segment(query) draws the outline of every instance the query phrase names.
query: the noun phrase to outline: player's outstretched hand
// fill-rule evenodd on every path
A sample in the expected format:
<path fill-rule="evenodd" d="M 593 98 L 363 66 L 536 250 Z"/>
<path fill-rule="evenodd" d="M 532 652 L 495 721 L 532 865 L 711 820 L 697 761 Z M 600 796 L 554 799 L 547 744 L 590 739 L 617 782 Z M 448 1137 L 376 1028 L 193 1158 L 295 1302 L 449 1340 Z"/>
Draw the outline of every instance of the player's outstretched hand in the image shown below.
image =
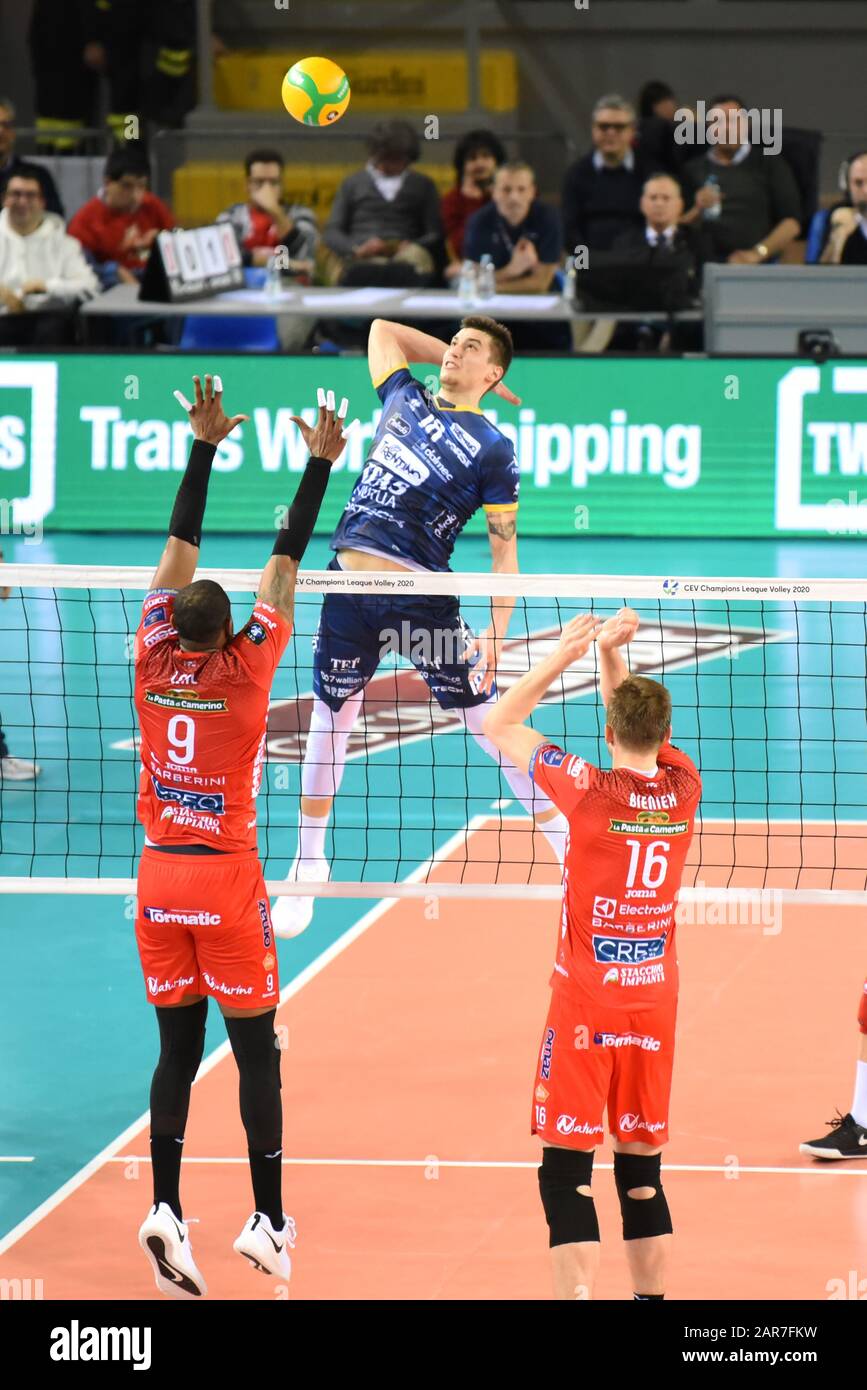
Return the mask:
<path fill-rule="evenodd" d="M 571 619 L 562 629 L 557 648 L 557 655 L 564 670 L 584 656 L 602 628 L 602 623 L 593 614 L 584 614 Z"/>
<path fill-rule="evenodd" d="M 247 415 L 240 414 L 230 418 L 225 415 L 222 404 L 222 382 L 220 376 L 207 374 L 204 378 L 204 391 L 200 377 L 194 375 L 195 403 L 191 404 L 180 391 L 175 391 L 174 396 L 188 413 L 195 438 L 211 444 L 217 445 L 239 424 L 250 419 Z"/>
<path fill-rule="evenodd" d="M 306 445 L 312 456 L 336 462 L 343 451 L 348 433 L 356 425 L 356 420 L 344 431 L 345 418 L 348 410 L 348 399 L 344 397 L 341 401 L 339 409 L 335 414 L 335 398 L 334 391 L 317 388 L 317 401 L 319 409 L 318 417 L 315 427 L 308 425 L 301 417 L 291 416 L 292 421 L 299 427 Z"/>
<path fill-rule="evenodd" d="M 639 617 L 633 608 L 625 607 L 604 623 L 596 639 L 597 645 L 601 650 L 610 650 L 628 644 L 636 634 L 639 626 Z"/>
<path fill-rule="evenodd" d="M 499 395 L 510 404 L 517 406 L 521 406 L 522 400 L 506 386 L 504 382 L 500 381 L 494 389 L 494 394 Z"/>

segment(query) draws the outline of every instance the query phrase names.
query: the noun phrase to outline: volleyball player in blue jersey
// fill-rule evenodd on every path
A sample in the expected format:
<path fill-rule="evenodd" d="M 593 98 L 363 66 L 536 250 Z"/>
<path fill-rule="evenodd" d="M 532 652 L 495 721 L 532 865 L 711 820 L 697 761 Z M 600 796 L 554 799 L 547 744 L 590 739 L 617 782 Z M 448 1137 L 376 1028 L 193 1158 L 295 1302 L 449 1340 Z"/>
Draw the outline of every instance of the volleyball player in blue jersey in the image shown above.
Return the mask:
<path fill-rule="evenodd" d="M 512 358 L 511 336 L 504 326 L 485 316 L 469 316 L 449 344 L 408 327 L 378 319 L 370 326 L 368 368 L 384 409 L 364 465 L 330 544 L 337 554 L 328 568 L 357 571 L 447 571 L 456 538 L 479 507 L 485 510 L 494 573 L 518 573 L 516 526 L 519 484 L 518 464 L 510 441 L 484 416 L 479 403 L 489 389 L 513 403 L 520 403 L 502 382 Z M 314 705 L 305 752 L 297 852 L 287 879 L 300 882 L 328 879 L 325 838 L 333 801 L 341 782 L 349 736 L 360 711 L 364 688 L 382 661 L 384 632 L 401 634 L 401 653 L 412 661 L 442 709 L 459 710 L 469 731 L 496 762 L 500 756 L 482 732 L 483 719 L 496 693 L 496 670 L 514 599 L 501 598 L 492 604 L 491 624 L 476 637 L 462 621 L 457 598 L 440 596 L 358 597 L 348 594 L 326 594 L 314 645 Z M 546 835 L 562 865 L 567 827 L 563 815 L 511 764 L 503 763 L 503 773 L 513 792 Z M 277 936 L 294 936 L 308 925 L 313 913 L 313 897 L 279 897 L 272 915 Z M 440 364 L 440 393 L 429 392 L 408 370 L 408 362 Z"/>

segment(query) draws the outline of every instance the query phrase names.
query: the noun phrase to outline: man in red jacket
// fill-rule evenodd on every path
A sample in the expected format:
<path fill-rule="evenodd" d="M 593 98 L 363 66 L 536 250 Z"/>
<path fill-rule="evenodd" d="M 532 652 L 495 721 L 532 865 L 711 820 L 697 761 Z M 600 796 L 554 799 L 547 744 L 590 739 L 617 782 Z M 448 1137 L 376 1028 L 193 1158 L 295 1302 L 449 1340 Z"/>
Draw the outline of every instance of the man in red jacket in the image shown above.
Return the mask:
<path fill-rule="evenodd" d="M 94 264 L 105 288 L 116 282 L 135 283 L 140 279 L 152 246 L 160 230 L 172 228 L 175 224 L 171 209 L 148 189 L 149 169 L 144 153 L 133 144 L 116 148 L 106 160 L 103 186 L 99 193 L 80 208 L 69 224 L 68 232 L 79 241 Z"/>

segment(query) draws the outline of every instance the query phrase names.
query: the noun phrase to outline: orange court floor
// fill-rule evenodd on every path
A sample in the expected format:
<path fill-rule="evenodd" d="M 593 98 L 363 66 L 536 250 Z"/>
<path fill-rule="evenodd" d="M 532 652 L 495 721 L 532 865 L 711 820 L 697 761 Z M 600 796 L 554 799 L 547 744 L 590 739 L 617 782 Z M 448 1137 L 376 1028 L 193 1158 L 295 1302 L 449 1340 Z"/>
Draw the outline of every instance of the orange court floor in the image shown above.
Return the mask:
<path fill-rule="evenodd" d="M 276 1021 L 283 1041 L 284 1204 L 298 1226 L 289 1288 L 252 1270 L 231 1248 L 252 1205 L 235 1065 L 226 1045 L 209 1056 L 194 1087 L 182 1171 L 182 1200 L 197 1258 L 214 1299 L 532 1300 L 552 1297 L 546 1231 L 536 1181 L 539 1147 L 528 1129 L 534 1072 L 545 1016 L 559 913 L 554 902 L 436 898 L 435 881 L 453 880 L 464 862 L 457 853 L 432 868 L 429 898 L 381 901 L 284 989 Z M 730 911 L 730 921 L 705 920 L 700 910 L 677 928 L 681 983 L 671 1129 L 662 1172 L 675 1227 L 668 1296 L 677 1300 L 822 1300 L 864 1266 L 867 1253 L 867 1163 L 822 1164 L 798 1154 L 799 1141 L 818 1136 L 836 1108 L 847 1111 L 858 1038 L 855 1017 L 865 966 L 863 911 L 857 908 L 784 905 L 770 924 Z M 135 1235 L 152 1199 L 145 1116 L 17 1226 L 0 1246 L 0 1278 L 42 1278 L 45 1299 L 161 1299 Z M 598 1298 L 630 1299 L 608 1141 L 600 1149 L 593 1183 L 604 1243 Z"/>

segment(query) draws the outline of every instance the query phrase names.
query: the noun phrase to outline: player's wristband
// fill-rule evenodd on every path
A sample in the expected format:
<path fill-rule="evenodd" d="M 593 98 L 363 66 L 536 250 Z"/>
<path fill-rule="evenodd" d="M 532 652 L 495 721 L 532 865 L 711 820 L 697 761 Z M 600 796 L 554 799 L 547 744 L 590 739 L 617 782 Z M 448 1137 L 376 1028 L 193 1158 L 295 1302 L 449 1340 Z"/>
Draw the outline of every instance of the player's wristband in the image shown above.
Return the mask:
<path fill-rule="evenodd" d="M 169 534 L 199 548 L 207 497 L 207 492 L 211 469 L 217 446 L 196 438 L 192 444 L 184 477 L 178 490 L 169 526 Z"/>
<path fill-rule="evenodd" d="M 274 555 L 286 555 L 300 562 L 312 535 L 315 524 L 328 483 L 332 461 L 311 455 L 308 460 L 294 499 L 278 531 L 273 550 Z"/>

